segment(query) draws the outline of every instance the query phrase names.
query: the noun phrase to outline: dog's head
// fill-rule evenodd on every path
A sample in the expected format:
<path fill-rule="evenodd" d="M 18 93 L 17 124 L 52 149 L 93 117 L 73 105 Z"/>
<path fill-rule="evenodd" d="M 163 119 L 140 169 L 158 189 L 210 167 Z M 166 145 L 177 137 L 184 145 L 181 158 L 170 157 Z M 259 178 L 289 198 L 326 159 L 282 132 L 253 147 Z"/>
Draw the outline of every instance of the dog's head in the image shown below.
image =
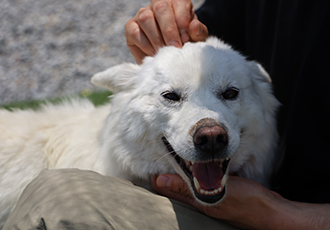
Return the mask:
<path fill-rule="evenodd" d="M 113 107 L 118 106 L 117 113 L 118 121 L 115 127 L 109 128 L 119 130 L 123 148 L 118 158 L 123 158 L 126 163 L 125 167 L 131 168 L 132 172 L 140 175 L 165 172 L 170 170 L 169 164 L 183 177 L 199 201 L 207 203 L 216 203 L 224 197 L 228 173 L 231 172 L 263 182 L 264 178 L 268 173 L 277 137 L 274 118 L 276 109 L 279 104 L 272 94 L 270 78 L 260 65 L 254 62 L 246 61 L 244 57 L 234 51 L 227 45 L 215 38 L 210 38 L 206 42 L 194 43 L 188 43 L 181 49 L 170 47 L 165 47 L 160 50 L 155 57 L 147 57 L 141 66 L 126 63 L 109 69 L 94 76 L 92 82 L 97 85 L 106 87 L 115 93 L 113 100 Z"/>

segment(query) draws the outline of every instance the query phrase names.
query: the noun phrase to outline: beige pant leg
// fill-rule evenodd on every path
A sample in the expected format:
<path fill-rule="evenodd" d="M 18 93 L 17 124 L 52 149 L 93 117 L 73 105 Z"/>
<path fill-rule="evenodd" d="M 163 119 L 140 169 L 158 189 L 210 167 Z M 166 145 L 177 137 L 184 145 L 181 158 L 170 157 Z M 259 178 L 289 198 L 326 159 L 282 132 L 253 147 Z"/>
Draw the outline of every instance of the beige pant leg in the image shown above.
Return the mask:
<path fill-rule="evenodd" d="M 191 207 L 176 201 L 171 201 L 164 197 L 152 193 L 145 189 L 134 185 L 130 182 L 116 178 L 104 176 L 91 171 L 85 171 L 74 169 L 62 169 L 58 170 L 45 170 L 34 180 L 29 184 L 22 194 L 16 207 L 4 226 L 3 230 L 20 229 L 77 229 L 81 230 L 88 229 L 121 229 L 125 230 L 136 229 L 142 230 L 151 229 L 201 229 L 205 230 L 220 229 L 231 230 L 236 228 L 232 227 L 221 221 L 208 217 Z"/>

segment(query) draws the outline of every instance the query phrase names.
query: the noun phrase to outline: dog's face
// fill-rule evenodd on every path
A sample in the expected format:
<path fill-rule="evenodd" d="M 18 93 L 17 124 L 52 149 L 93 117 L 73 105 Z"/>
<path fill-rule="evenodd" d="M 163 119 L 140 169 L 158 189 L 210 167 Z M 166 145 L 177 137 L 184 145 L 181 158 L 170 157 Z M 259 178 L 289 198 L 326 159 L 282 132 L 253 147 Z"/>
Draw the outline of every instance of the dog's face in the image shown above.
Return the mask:
<path fill-rule="evenodd" d="M 165 47 L 153 58 L 146 58 L 142 66 L 128 64 L 115 67 L 94 76 L 93 82 L 98 85 L 107 86 L 118 95 L 114 97 L 114 106 L 121 106 L 120 115 L 122 124 L 121 130 L 124 143 L 132 154 L 128 157 L 135 160 L 129 167 L 137 167 L 136 172 L 161 173 L 169 171 L 169 164 L 183 177 L 191 189 L 197 200 L 207 203 L 216 203 L 224 197 L 227 178 L 229 172 L 239 172 L 249 162 L 254 165 L 253 158 L 257 157 L 251 148 L 257 144 L 259 136 L 263 134 L 270 126 L 274 126 L 273 114 L 278 104 L 275 98 L 271 95 L 270 78 L 258 64 L 246 61 L 242 56 L 220 41 L 215 39 L 210 39 L 205 43 L 186 44 L 182 49 L 171 47 Z"/>

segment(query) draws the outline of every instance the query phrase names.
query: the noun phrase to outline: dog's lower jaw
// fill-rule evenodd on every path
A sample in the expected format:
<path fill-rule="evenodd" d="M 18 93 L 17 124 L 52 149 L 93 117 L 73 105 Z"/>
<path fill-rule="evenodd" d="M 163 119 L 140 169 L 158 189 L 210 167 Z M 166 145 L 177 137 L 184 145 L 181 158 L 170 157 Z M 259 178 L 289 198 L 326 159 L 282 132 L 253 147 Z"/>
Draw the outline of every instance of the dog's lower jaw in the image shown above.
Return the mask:
<path fill-rule="evenodd" d="M 194 192 L 195 197 L 199 200 L 198 201 L 204 204 L 210 205 L 214 205 L 220 202 L 221 202 L 224 197 L 226 193 L 226 184 L 221 190 L 220 192 L 216 191 L 217 192 L 213 195 L 202 195 L 201 193 L 195 192 L 195 188 L 193 186 L 192 189 Z"/>
<path fill-rule="evenodd" d="M 186 182 L 191 189 L 198 202 L 209 204 L 214 204 L 221 201 L 224 196 L 226 192 L 227 172 L 228 165 L 230 160 L 229 158 L 209 161 L 203 162 L 193 162 L 185 160 L 178 156 L 171 145 L 165 137 L 162 137 L 163 142 L 165 145 L 168 151 L 175 160 L 173 164 L 175 164 L 174 167 L 177 172 Z"/>
<path fill-rule="evenodd" d="M 226 189 L 227 175 L 224 175 L 220 182 L 216 187 L 209 189 L 205 189 L 201 188 L 197 179 L 195 178 L 197 177 L 193 177 L 193 183 L 191 186 L 191 187 L 194 192 L 194 194 L 199 200 L 208 204 L 213 204 L 221 201 L 224 196 L 226 192 Z"/>

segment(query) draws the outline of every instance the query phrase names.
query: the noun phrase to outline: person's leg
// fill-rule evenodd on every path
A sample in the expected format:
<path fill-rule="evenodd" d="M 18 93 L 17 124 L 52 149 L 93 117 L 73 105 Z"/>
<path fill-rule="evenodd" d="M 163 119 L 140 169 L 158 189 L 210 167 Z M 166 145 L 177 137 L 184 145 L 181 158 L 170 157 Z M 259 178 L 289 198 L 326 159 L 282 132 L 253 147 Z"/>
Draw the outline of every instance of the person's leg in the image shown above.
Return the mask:
<path fill-rule="evenodd" d="M 21 196 L 17 205 L 13 212 L 8 219 L 3 229 L 92 229 L 198 229 L 236 229 L 218 220 L 213 219 L 204 215 L 195 209 L 178 202 L 170 200 L 164 197 L 154 194 L 147 190 L 132 184 L 131 182 L 116 178 L 104 176 L 94 172 L 74 169 L 60 169 L 58 170 L 45 170 L 34 180 L 28 185 Z"/>

